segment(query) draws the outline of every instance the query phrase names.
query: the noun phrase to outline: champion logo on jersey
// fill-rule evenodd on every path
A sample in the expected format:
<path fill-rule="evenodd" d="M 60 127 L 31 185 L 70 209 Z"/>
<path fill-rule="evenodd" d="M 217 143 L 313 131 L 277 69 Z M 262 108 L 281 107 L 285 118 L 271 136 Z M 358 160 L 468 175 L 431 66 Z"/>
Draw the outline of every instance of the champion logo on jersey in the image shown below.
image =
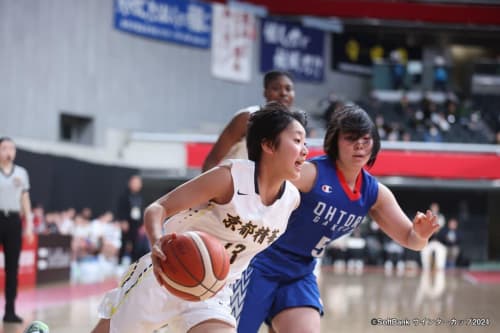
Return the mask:
<path fill-rule="evenodd" d="M 323 185 L 321 186 L 321 190 L 326 193 L 332 193 L 333 189 L 332 186 L 328 185 L 324 184 L 326 185 Z"/>

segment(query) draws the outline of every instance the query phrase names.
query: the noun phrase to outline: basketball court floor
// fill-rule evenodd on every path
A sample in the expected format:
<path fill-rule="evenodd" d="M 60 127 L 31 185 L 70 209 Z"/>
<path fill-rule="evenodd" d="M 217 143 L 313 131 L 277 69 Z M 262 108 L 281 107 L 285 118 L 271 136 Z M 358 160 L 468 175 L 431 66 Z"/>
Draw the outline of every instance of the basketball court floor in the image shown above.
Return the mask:
<path fill-rule="evenodd" d="M 322 332 L 347 332 L 351 333 L 374 332 L 441 332 L 500 332 L 500 272 L 451 270 L 444 272 L 436 272 L 424 273 L 417 271 L 400 274 L 386 274 L 383 269 L 367 267 L 362 274 L 338 273 L 324 266 L 320 281 L 325 311 L 325 315 L 322 320 Z M 25 320 L 25 324 L 3 324 L 0 331 L 7 333 L 22 333 L 26 325 L 33 320 L 41 320 L 50 325 L 50 333 L 80 333 L 89 332 L 96 322 L 96 309 L 103 293 L 116 285 L 116 279 L 112 278 L 97 282 L 53 284 L 42 288 L 20 290 L 17 304 L 18 312 Z M 268 331 L 261 328 L 259 333 Z"/>

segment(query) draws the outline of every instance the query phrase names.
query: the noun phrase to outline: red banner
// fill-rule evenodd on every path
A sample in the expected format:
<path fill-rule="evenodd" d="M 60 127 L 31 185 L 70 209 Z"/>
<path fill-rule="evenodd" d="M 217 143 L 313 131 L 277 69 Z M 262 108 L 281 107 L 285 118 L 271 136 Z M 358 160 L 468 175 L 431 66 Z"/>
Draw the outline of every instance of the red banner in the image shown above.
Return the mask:
<path fill-rule="evenodd" d="M 500 179 L 500 156 L 495 154 L 477 153 L 406 151 L 392 150 L 382 150 L 379 154 L 376 162 L 370 173 L 377 176 L 398 176 L 431 178 L 450 179 L 466 179 L 470 180 L 489 179 Z M 200 168 L 212 145 L 208 143 L 190 143 L 186 145 L 187 153 L 187 166 L 190 168 Z M 322 149 L 318 148 L 310 148 L 309 158 L 323 153 Z"/>

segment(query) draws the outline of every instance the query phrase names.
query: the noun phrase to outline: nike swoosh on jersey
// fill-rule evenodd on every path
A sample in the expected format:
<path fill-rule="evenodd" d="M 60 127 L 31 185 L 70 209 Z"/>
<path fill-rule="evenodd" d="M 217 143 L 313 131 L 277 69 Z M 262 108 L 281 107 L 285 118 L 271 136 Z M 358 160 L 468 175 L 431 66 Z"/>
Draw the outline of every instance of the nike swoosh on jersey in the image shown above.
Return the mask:
<path fill-rule="evenodd" d="M 247 195 L 249 194 L 245 193 L 240 192 L 239 188 L 237 191 L 238 196 L 239 195 Z"/>

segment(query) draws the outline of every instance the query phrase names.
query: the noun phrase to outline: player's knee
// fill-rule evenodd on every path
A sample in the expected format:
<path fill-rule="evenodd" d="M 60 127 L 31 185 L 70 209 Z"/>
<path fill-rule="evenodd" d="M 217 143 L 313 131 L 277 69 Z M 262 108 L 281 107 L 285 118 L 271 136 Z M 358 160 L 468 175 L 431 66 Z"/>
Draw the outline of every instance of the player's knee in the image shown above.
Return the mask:
<path fill-rule="evenodd" d="M 316 309 L 309 308 L 294 308 L 292 309 L 288 309 L 282 312 L 275 317 L 272 322 L 273 329 L 275 333 L 320 333 L 320 316 Z"/>

